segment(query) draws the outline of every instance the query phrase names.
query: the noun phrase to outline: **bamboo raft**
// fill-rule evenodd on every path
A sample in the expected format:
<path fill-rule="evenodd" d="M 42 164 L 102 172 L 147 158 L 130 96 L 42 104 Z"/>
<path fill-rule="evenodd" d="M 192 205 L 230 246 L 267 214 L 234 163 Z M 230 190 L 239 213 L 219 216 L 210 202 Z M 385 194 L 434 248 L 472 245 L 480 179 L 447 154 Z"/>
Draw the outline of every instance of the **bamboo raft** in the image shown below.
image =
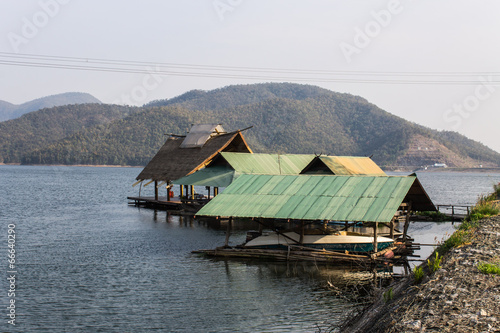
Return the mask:
<path fill-rule="evenodd" d="M 321 250 L 300 246 L 290 245 L 287 250 L 269 249 L 258 249 L 239 247 L 221 247 L 211 250 L 201 250 L 193 251 L 192 253 L 204 255 L 208 257 L 227 258 L 254 259 L 278 261 L 312 261 L 319 264 L 343 264 L 347 263 L 363 265 L 387 263 L 401 259 L 401 255 L 393 255 L 389 258 L 384 255 L 398 252 L 399 246 L 394 246 L 375 253 L 360 254 L 337 252 L 335 251 Z"/>

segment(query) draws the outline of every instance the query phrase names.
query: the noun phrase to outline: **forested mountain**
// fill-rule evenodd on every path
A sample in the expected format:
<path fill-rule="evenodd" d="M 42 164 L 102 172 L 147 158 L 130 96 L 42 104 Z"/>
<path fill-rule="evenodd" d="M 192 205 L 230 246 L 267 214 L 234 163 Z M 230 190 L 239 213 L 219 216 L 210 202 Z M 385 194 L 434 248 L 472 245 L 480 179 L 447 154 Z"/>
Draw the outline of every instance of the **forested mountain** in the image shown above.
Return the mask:
<path fill-rule="evenodd" d="M 0 163 L 19 163 L 22 157 L 37 149 L 44 149 L 49 145 L 71 135 L 76 132 L 83 131 L 101 124 L 105 124 L 127 116 L 139 110 L 138 108 L 113 105 L 95 104 L 80 104 L 78 105 L 68 105 L 44 109 L 24 115 L 17 119 L 6 121 L 0 123 Z"/>
<path fill-rule="evenodd" d="M 3 121 L 17 118 L 24 114 L 45 108 L 49 108 L 55 106 L 91 103 L 101 103 L 100 101 L 91 95 L 86 93 L 82 93 L 70 92 L 39 98 L 19 105 L 15 105 L 4 101 L 0 101 L 0 121 Z"/>
<path fill-rule="evenodd" d="M 115 120 L 105 121 L 75 128 L 72 133 L 60 133 L 59 137 L 51 136 L 50 140 L 44 138 L 46 132 L 51 130 L 52 123 L 29 139 L 16 137 L 17 130 L 12 130 L 18 123 L 13 123 L 6 127 L 0 127 L 0 141 L 17 139 L 16 145 L 10 144 L 8 153 L 0 146 L 0 162 L 3 157 L 6 162 L 21 162 L 25 164 L 88 164 L 145 165 L 167 139 L 166 133 L 185 134 L 192 123 L 222 123 L 226 131 L 255 126 L 244 133 L 250 146 L 256 152 L 301 153 L 370 156 L 382 166 L 402 165 L 415 167 L 440 163 L 459 167 L 500 166 L 500 154 L 457 133 L 436 131 L 412 123 L 384 111 L 360 97 L 337 93 L 313 86 L 284 83 L 263 84 L 231 86 L 206 92 L 195 90 L 169 100 L 156 101 L 137 109 L 128 109 L 128 115 Z M 118 106 L 88 105 L 87 111 L 97 115 L 106 107 L 114 109 Z M 26 144 L 36 138 L 40 142 L 35 146 Z M 9 139 L 4 135 L 7 131 L 12 135 Z M 67 112 L 72 115 L 72 107 L 68 107 Z M 24 145 L 22 150 L 15 148 Z"/>

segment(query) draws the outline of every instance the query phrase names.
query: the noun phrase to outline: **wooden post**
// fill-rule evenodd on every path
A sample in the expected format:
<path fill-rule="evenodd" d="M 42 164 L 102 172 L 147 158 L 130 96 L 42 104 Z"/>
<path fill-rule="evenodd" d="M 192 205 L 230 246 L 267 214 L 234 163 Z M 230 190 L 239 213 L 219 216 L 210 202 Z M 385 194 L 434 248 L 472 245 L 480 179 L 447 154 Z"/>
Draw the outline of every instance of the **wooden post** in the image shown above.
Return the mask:
<path fill-rule="evenodd" d="M 206 186 L 206 189 L 208 193 L 208 197 L 207 195 L 208 199 L 210 199 L 210 186 Z"/>
<path fill-rule="evenodd" d="M 190 187 L 191 193 L 191 197 L 194 201 L 195 196 L 194 195 L 194 186 L 192 185 Z"/>
<path fill-rule="evenodd" d="M 180 189 L 180 194 L 179 195 L 181 199 L 184 195 L 184 190 L 183 185 L 179 185 Z"/>
<path fill-rule="evenodd" d="M 225 245 L 224 247 L 228 247 L 229 239 L 231 231 L 232 223 L 232 217 L 229 217 L 227 228 L 226 232 Z"/>
<path fill-rule="evenodd" d="M 218 187 L 214 187 L 214 197 L 218 195 Z"/>
<path fill-rule="evenodd" d="M 158 201 L 158 181 L 155 180 L 154 182 L 155 192 L 155 200 Z"/>
<path fill-rule="evenodd" d="M 305 221 L 301 220 L 301 230 L 299 242 L 302 246 L 303 245 L 304 237 L 304 222 Z"/>
<path fill-rule="evenodd" d="M 403 234 L 403 241 L 406 241 L 407 235 L 407 231 L 409 226 L 410 218 L 411 204 L 411 200 L 407 205 L 407 210 L 405 220 L 405 222 Z"/>
<path fill-rule="evenodd" d="M 390 238 L 393 239 L 394 239 L 394 231 L 395 227 L 394 218 L 393 218 L 390 223 Z"/>
<path fill-rule="evenodd" d="M 347 221 L 345 221 L 345 231 L 347 232 L 349 228 L 349 222 Z"/>
<path fill-rule="evenodd" d="M 170 187 L 171 189 L 170 184 L 170 182 L 167 182 L 166 188 L 167 190 L 167 201 L 170 201 Z"/>
<path fill-rule="evenodd" d="M 377 239 L 378 235 L 378 222 L 375 222 L 374 225 L 374 239 L 373 243 L 374 247 L 374 253 L 378 252 L 378 243 Z"/>
<path fill-rule="evenodd" d="M 189 199 L 189 189 L 188 185 L 184 185 L 185 195 L 186 199 Z"/>

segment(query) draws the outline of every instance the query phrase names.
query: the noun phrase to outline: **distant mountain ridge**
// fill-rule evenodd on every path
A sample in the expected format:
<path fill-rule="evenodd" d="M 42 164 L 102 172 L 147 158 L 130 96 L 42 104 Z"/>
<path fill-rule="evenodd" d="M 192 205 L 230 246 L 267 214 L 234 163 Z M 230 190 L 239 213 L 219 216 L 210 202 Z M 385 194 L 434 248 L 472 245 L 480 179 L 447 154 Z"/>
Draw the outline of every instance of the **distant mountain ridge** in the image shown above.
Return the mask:
<path fill-rule="evenodd" d="M 40 98 L 18 105 L 13 104 L 5 101 L 0 101 L 0 121 L 4 121 L 17 118 L 27 113 L 46 108 L 57 106 L 77 104 L 96 103 L 100 104 L 102 102 L 88 93 L 72 92 L 67 93 L 58 94 Z"/>
<path fill-rule="evenodd" d="M 381 166 L 403 166 L 411 169 L 442 162 L 451 167 L 500 167 L 500 154 L 481 144 L 455 132 L 441 132 L 412 123 L 385 111 L 358 96 L 338 93 L 314 86 L 286 83 L 266 83 L 259 84 L 230 86 L 209 91 L 194 90 L 171 99 L 155 101 L 139 108 L 120 107 L 103 104 L 86 104 L 82 106 L 67 106 L 41 110 L 18 119 L 0 123 L 0 162 L 31 164 L 80 164 L 145 165 L 162 145 L 167 138 L 166 133 L 185 134 L 192 123 L 222 123 L 226 131 L 255 126 L 243 134 L 254 152 L 291 153 L 309 153 L 337 155 L 371 156 Z M 62 114 L 73 127 L 69 132 L 62 131 L 66 120 L 60 118 Z M 93 121 L 82 122 L 76 121 L 82 117 Z M 108 116 L 98 119 L 104 109 Z"/>

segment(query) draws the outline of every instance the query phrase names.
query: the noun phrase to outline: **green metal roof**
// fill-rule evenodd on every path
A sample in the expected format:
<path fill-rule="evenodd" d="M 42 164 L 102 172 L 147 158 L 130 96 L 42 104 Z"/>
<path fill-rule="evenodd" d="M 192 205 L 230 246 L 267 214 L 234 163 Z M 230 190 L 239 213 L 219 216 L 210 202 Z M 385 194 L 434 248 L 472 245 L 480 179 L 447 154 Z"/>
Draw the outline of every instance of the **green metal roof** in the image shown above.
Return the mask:
<path fill-rule="evenodd" d="M 225 166 L 216 165 L 207 167 L 187 176 L 178 179 L 172 182 L 173 184 L 203 186 L 228 187 L 240 174 L 256 174 L 297 175 L 314 159 L 315 155 L 297 154 L 288 154 L 284 155 L 272 154 L 227 153 L 223 152 L 221 155 L 229 165 Z"/>
<path fill-rule="evenodd" d="M 172 182 L 174 184 L 184 185 L 205 186 L 222 187 L 226 187 L 233 182 L 234 179 L 239 175 L 231 168 L 223 166 L 215 166 L 213 167 L 205 168 L 193 173 L 193 174 L 180 178 Z"/>
<path fill-rule="evenodd" d="M 271 175 L 241 175 L 228 187 L 199 211 L 196 215 L 213 216 L 222 216 L 312 220 L 353 221 L 370 222 L 390 222 L 416 180 L 416 176 L 406 176 L 402 177 L 388 176 L 379 177 L 375 176 Z"/>
<path fill-rule="evenodd" d="M 222 152 L 221 155 L 230 165 L 236 172 L 247 174 L 288 175 L 297 175 L 314 159 L 315 155 L 311 154 L 254 154 L 242 153 Z"/>

